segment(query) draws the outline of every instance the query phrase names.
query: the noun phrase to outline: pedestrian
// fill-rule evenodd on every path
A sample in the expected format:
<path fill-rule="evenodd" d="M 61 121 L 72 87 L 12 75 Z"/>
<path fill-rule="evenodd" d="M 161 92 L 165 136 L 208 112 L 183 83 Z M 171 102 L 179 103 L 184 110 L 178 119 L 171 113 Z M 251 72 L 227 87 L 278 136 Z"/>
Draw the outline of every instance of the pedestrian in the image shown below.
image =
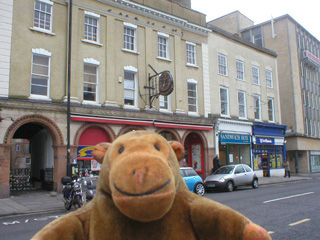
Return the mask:
<path fill-rule="evenodd" d="M 290 177 L 290 165 L 288 160 L 286 158 L 284 163 L 285 171 L 285 176 L 283 177 L 287 177 L 287 175 L 289 179 Z"/>
<path fill-rule="evenodd" d="M 216 155 L 213 160 L 213 164 L 214 166 L 212 170 L 212 174 L 213 173 L 218 169 L 220 168 L 220 160 L 218 155 Z"/>

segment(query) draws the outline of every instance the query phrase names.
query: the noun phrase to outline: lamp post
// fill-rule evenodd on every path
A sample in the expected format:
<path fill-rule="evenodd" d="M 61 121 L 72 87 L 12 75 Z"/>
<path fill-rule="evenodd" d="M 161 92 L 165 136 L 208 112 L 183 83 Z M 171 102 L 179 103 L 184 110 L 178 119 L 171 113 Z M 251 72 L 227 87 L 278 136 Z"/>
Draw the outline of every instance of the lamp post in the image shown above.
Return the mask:
<path fill-rule="evenodd" d="M 67 63 L 68 61 L 67 72 L 67 175 L 71 175 L 71 171 L 70 158 L 71 160 L 70 154 L 71 150 L 70 149 L 70 120 L 71 116 L 70 109 L 70 97 L 71 77 L 71 51 L 72 23 L 72 9 L 73 1 L 69 0 L 69 12 L 68 39 L 68 56 Z"/>

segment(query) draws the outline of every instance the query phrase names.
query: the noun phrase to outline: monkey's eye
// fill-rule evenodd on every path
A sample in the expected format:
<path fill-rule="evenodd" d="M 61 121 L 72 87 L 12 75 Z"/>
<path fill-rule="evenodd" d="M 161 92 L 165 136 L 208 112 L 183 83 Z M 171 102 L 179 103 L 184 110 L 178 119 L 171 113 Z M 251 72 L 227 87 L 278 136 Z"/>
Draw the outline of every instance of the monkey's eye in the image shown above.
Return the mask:
<path fill-rule="evenodd" d="M 119 149 L 119 153 L 121 154 L 124 150 L 124 147 L 122 145 Z"/>
<path fill-rule="evenodd" d="M 155 144 L 154 145 L 155 149 L 159 151 L 160 151 L 160 149 L 159 145 Z"/>

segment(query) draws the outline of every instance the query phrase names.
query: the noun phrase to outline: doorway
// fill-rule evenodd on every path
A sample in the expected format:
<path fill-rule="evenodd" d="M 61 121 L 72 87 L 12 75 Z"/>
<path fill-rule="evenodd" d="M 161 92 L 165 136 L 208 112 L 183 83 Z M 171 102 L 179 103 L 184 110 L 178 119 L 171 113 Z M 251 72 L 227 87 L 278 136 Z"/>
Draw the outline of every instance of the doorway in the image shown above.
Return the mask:
<path fill-rule="evenodd" d="M 53 191 L 53 179 L 54 159 L 53 140 L 48 130 L 39 124 L 33 123 L 26 123 L 18 128 L 13 136 L 12 143 L 10 165 L 10 191 L 32 190 L 43 189 Z"/>

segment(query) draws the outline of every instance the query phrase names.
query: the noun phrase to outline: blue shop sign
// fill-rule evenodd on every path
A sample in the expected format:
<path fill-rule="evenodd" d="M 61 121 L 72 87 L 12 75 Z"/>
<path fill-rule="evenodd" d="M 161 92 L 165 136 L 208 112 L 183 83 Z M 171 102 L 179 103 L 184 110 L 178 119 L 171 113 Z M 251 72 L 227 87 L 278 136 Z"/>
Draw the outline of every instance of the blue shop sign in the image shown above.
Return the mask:
<path fill-rule="evenodd" d="M 274 145 L 275 141 L 274 142 L 274 138 L 266 138 L 256 137 L 256 144 L 261 144 Z"/>
<path fill-rule="evenodd" d="M 220 133 L 219 138 L 220 143 L 226 143 L 243 144 L 249 144 L 251 143 L 251 139 L 249 135 L 234 134 L 228 133 Z"/>
<path fill-rule="evenodd" d="M 92 159 L 93 157 L 92 152 L 95 146 L 78 146 L 77 151 L 77 158 L 85 158 Z"/>

